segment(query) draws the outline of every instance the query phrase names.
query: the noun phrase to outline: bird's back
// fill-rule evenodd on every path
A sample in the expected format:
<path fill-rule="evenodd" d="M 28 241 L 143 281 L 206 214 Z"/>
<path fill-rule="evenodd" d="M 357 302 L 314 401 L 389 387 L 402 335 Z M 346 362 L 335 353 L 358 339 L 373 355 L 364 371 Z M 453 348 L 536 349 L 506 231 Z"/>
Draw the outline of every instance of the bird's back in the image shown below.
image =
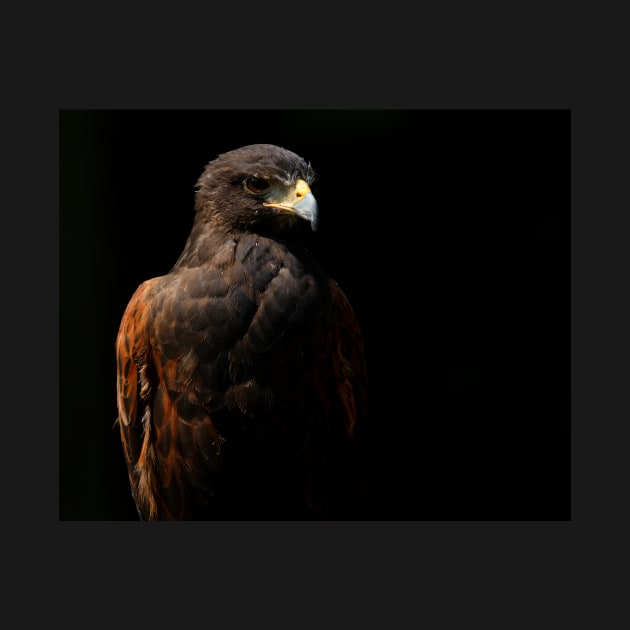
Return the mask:
<path fill-rule="evenodd" d="M 282 243 L 256 235 L 247 235 L 227 241 L 206 264 L 196 267 L 176 267 L 170 274 L 144 284 L 139 291 L 145 322 L 133 343 L 146 349 L 138 365 L 145 378 L 145 394 L 142 402 L 142 426 L 136 422 L 135 432 L 151 430 L 144 440 L 137 436 L 134 443 L 144 444 L 128 457 L 132 481 L 137 488 L 143 518 L 149 518 L 151 501 L 142 501 L 142 488 L 152 495 L 159 517 L 196 518 L 308 518 L 320 515 L 333 517 L 333 489 L 344 480 L 331 478 L 349 445 L 352 427 L 342 419 L 347 414 L 336 374 L 345 367 L 336 344 L 340 295 L 305 250 L 290 250 Z M 124 354 L 128 342 L 123 320 L 118 351 Z"/>

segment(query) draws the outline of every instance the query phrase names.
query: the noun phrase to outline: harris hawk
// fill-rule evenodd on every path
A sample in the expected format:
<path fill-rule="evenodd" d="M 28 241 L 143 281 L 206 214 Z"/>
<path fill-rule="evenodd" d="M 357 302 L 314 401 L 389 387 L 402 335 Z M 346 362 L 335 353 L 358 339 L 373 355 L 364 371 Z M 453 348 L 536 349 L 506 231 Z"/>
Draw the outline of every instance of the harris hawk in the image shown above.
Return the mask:
<path fill-rule="evenodd" d="M 303 520 L 359 518 L 366 488 L 365 458 L 360 443 L 367 412 L 367 378 L 364 343 L 353 308 L 337 283 L 327 275 L 308 249 L 303 230 L 317 230 L 319 210 L 310 186 L 316 176 L 311 166 L 295 153 L 271 144 L 254 144 L 221 154 L 207 164 L 196 185 L 194 225 L 179 259 L 167 274 L 146 281 L 137 288 L 124 313 L 116 340 L 118 424 L 134 502 L 141 520 Z"/>

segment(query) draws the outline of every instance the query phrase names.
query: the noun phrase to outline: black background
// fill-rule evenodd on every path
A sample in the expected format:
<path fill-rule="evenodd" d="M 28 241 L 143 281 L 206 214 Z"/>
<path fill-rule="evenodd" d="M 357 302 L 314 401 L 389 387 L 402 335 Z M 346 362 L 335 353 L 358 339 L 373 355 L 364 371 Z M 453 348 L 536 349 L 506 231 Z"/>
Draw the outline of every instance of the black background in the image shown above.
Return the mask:
<path fill-rule="evenodd" d="M 311 237 L 311 248 L 352 300 L 365 336 L 370 380 L 371 520 L 570 520 L 570 112 L 566 110 L 461 111 L 433 110 L 215 110 L 97 111 L 61 110 L 59 119 L 60 163 L 60 520 L 136 520 L 116 428 L 114 339 L 125 304 L 142 280 L 167 272 L 180 254 L 192 223 L 194 185 L 205 164 L 219 153 L 253 142 L 271 142 L 293 150 L 311 163 L 320 176 L 314 187 L 321 213 L 320 230 Z"/>

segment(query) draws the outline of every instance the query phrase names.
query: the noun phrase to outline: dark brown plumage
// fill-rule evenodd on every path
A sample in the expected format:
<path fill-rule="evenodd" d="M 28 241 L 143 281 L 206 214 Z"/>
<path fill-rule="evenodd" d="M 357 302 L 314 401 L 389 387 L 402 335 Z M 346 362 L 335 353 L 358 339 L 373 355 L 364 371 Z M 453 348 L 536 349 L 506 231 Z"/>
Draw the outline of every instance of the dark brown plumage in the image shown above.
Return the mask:
<path fill-rule="evenodd" d="M 338 285 L 330 279 L 309 252 L 299 234 L 306 227 L 317 228 L 318 210 L 310 188 L 315 173 L 301 157 L 274 145 L 250 145 L 224 154 L 208 164 L 197 184 L 195 221 L 182 255 L 168 274 L 145 282 L 135 292 L 123 316 L 116 343 L 118 421 L 133 495 L 140 517 L 145 520 L 194 519 L 329 519 L 358 518 L 365 474 L 355 443 L 366 414 L 366 370 L 362 337 L 352 307 Z"/>

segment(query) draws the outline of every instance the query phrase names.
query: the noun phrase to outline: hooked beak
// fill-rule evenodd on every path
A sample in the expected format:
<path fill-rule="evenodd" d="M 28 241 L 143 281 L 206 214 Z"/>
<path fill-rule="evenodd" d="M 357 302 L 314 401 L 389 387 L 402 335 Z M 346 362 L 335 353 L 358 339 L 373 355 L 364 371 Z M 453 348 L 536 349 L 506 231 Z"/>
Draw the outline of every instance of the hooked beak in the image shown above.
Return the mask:
<path fill-rule="evenodd" d="M 263 202 L 263 206 L 274 208 L 282 212 L 289 213 L 306 220 L 309 222 L 313 231 L 317 231 L 319 214 L 317 203 L 307 183 L 303 180 L 299 178 L 293 188 L 289 190 L 287 194 L 281 198 L 277 199 L 271 199 L 267 202 Z"/>

